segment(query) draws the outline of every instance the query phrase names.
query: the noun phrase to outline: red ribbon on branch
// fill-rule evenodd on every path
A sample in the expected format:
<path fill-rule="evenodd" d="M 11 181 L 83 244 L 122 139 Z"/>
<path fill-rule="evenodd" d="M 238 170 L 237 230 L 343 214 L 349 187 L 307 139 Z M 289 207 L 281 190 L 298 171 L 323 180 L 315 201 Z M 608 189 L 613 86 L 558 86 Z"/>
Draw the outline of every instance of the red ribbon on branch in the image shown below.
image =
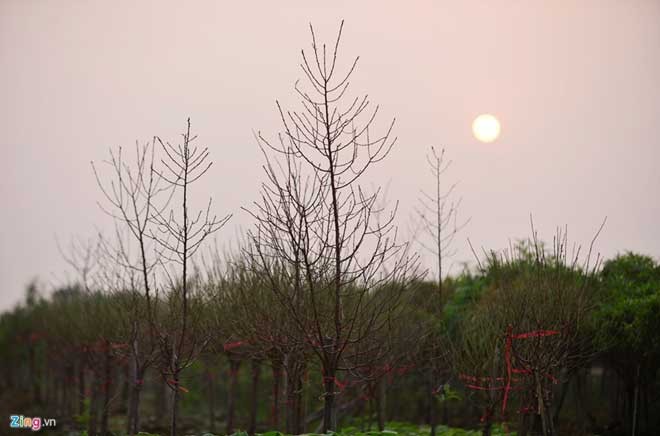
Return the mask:
<path fill-rule="evenodd" d="M 555 335 L 559 335 L 560 333 L 559 331 L 553 330 L 538 330 L 534 331 L 510 336 L 514 339 L 525 339 L 535 337 L 543 337 Z"/>
<path fill-rule="evenodd" d="M 229 351 L 233 349 L 237 348 L 243 345 L 245 343 L 242 341 L 234 341 L 236 342 L 225 343 L 223 346 L 224 351 Z"/>
<path fill-rule="evenodd" d="M 177 389 L 185 393 L 188 393 L 189 391 L 188 389 L 180 385 L 180 383 L 175 380 L 171 379 L 167 379 L 166 381 L 172 388 Z"/>
<path fill-rule="evenodd" d="M 341 382 L 338 378 L 334 377 L 329 377 L 323 376 L 323 381 L 324 383 L 330 381 L 334 383 L 339 389 L 341 392 L 348 385 L 348 381 L 346 382 Z"/>
<path fill-rule="evenodd" d="M 512 333 L 512 327 L 510 324 L 507 329 L 505 343 L 505 354 L 506 376 L 493 378 L 491 377 L 479 377 L 463 374 L 458 377 L 467 382 L 465 386 L 470 389 L 484 391 L 503 391 L 503 395 L 501 411 L 503 417 L 505 416 L 510 392 L 514 390 L 522 389 L 518 387 L 512 387 L 512 382 L 518 382 L 521 380 L 512 376 L 514 374 L 522 374 L 527 375 L 532 374 L 532 370 L 528 368 L 514 368 L 512 362 L 512 353 L 513 339 L 517 340 L 552 336 L 561 334 L 561 332 L 556 330 L 538 330 L 516 334 Z M 551 374 L 545 374 L 544 376 L 550 379 L 554 384 L 558 383 L 558 380 Z M 493 381 L 505 382 L 503 386 L 490 386 Z"/>

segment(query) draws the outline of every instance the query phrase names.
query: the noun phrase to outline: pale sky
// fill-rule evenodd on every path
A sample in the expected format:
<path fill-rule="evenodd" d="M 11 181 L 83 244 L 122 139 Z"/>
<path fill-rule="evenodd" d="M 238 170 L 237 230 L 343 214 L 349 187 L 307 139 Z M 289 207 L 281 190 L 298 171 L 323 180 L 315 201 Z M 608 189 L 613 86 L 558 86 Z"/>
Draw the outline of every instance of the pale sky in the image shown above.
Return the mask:
<path fill-rule="evenodd" d="M 344 66 L 356 55 L 362 56 L 353 81 L 353 95 L 367 92 L 379 106 L 382 124 L 395 116 L 398 143 L 389 158 L 370 174 L 374 184 L 390 184 L 389 199 L 400 200 L 400 220 L 404 227 L 420 188 L 432 189 L 434 183 L 424 165 L 428 146 L 445 147 L 454 164 L 446 181 L 459 181 L 458 191 L 463 197 L 462 216 L 473 219 L 456 241 L 456 262 L 473 259 L 466 245 L 467 236 L 478 247 L 501 249 L 512 239 L 528 236 L 530 212 L 542 237 L 550 239 L 557 225 L 568 225 L 570 240 L 587 245 L 605 215 L 609 219 L 596 247 L 606 257 L 631 249 L 660 258 L 660 25 L 660 2 L 655 0 L 471 1 L 277 1 L 59 1 L 0 0 L 0 172 L 4 177 L 0 187 L 0 310 L 18 302 L 31 278 L 38 277 L 45 287 L 63 281 L 66 269 L 54 239 L 88 238 L 97 230 L 110 230 L 109 222 L 95 204 L 100 197 L 89 162 L 106 158 L 109 147 L 129 146 L 157 135 L 176 140 L 189 116 L 201 141 L 210 147 L 214 165 L 194 195 L 200 198 L 213 195 L 217 213 L 234 212 L 233 219 L 218 238 L 229 241 L 251 221 L 240 208 L 257 198 L 262 162 L 252 131 L 259 130 L 270 136 L 280 130 L 274 99 L 297 109 L 293 85 L 299 77 L 300 48 L 310 48 L 308 22 L 314 23 L 319 39 L 332 43 L 341 19 L 346 19 L 341 60 Z M 493 144 L 478 143 L 471 134 L 471 121 L 482 112 L 495 114 L 502 123 L 502 136 Z"/>

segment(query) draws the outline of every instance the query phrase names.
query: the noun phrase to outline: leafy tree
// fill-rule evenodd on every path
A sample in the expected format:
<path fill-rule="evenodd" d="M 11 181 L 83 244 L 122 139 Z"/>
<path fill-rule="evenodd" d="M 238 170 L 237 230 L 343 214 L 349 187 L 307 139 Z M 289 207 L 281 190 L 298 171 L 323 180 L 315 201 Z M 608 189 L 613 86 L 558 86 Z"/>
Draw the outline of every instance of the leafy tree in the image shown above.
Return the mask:
<path fill-rule="evenodd" d="M 660 367 L 660 286 L 660 266 L 651 257 L 633 253 L 626 253 L 604 263 L 600 276 L 603 295 L 594 316 L 597 329 L 597 339 L 606 356 L 625 386 L 624 416 L 628 434 L 635 435 L 639 428 L 638 417 L 640 390 L 645 390 L 654 385 L 657 372 Z"/>

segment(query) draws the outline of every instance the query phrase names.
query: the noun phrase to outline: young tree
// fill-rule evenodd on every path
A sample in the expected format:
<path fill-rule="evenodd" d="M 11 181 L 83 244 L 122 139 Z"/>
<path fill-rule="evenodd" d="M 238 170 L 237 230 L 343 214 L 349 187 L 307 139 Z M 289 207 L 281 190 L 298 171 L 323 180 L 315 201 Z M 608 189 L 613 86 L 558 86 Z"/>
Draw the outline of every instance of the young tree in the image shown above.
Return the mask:
<path fill-rule="evenodd" d="M 146 371 L 154 364 L 158 356 L 158 349 L 154 331 L 155 298 L 154 293 L 154 269 L 158 262 L 151 253 L 152 249 L 151 238 L 155 223 L 154 216 L 159 213 L 166 207 L 172 192 L 172 185 L 166 184 L 155 168 L 156 138 L 151 142 L 140 146 L 137 142 L 135 149 L 135 160 L 132 164 L 126 161 L 121 146 L 116 153 L 110 150 L 110 159 L 104 162 L 110 169 L 111 176 L 108 183 L 102 176 L 93 161 L 92 166 L 97 183 L 106 201 L 105 205 L 99 203 L 102 210 L 115 219 L 116 239 L 114 243 L 107 242 L 101 245 L 109 262 L 105 276 L 106 285 L 110 285 L 117 275 L 123 279 L 117 284 L 120 290 L 129 289 L 132 297 L 126 311 L 129 334 L 127 340 L 130 351 L 131 379 L 127 423 L 127 434 L 132 435 L 138 433 L 140 428 L 140 397 Z M 133 244 L 137 244 L 137 256 L 132 255 L 130 248 Z M 118 275 L 114 271 L 118 268 L 122 270 Z"/>
<path fill-rule="evenodd" d="M 528 241 L 501 253 L 490 252 L 484 270 L 488 276 L 492 287 L 482 301 L 483 306 L 477 315 L 488 318 L 487 325 L 497 333 L 500 339 L 491 346 L 504 361 L 504 375 L 497 389 L 502 391 L 502 416 L 506 418 L 506 406 L 515 382 L 518 384 L 524 400 L 529 402 L 525 407 L 526 412 L 540 415 L 544 436 L 554 436 L 556 432 L 552 414 L 553 394 L 552 386 L 574 370 L 583 366 L 590 360 L 593 352 L 590 342 L 589 316 L 594 305 L 595 287 L 594 275 L 599 263 L 598 259 L 592 264 L 591 254 L 595 236 L 587 256 L 581 259 L 579 247 L 572 255 L 568 255 L 566 231 L 558 230 L 551 249 L 547 251 L 539 240 L 532 224 L 532 238 Z M 469 374 L 475 377 L 484 377 L 484 374 Z"/>
<path fill-rule="evenodd" d="M 377 332 L 387 327 L 388 315 L 396 308 L 407 277 L 415 270 L 416 258 L 407 256 L 407 245 L 396 242 L 396 228 L 393 223 L 396 207 L 382 221 L 377 206 L 381 190 L 369 194 L 358 184 L 369 168 L 385 158 L 396 141 L 391 135 L 393 120 L 382 136 L 372 137 L 370 131 L 379 107 L 370 111 L 367 97 L 346 98 L 350 78 L 358 62 L 357 57 L 344 75 L 338 74 L 337 59 L 343 23 L 333 47 L 328 51 L 325 45 L 318 47 L 312 27 L 312 58 L 303 51 L 301 67 L 310 88 L 305 89 L 296 84 L 295 89 L 301 99 L 302 111 L 286 111 L 277 103 L 284 130 L 276 144 L 259 135 L 258 140 L 266 159 L 267 182 L 262 185 L 262 197 L 251 212 L 256 221 L 256 228 L 249 234 L 253 249 L 252 257 L 269 276 L 272 289 L 295 323 L 299 333 L 313 349 L 321 364 L 324 389 L 323 431 L 337 430 L 336 405 L 338 373 L 345 370 L 346 355 Z M 387 300 L 366 298 L 385 282 L 395 282 L 400 291 Z M 280 280 L 281 271 L 288 275 L 287 280 Z"/>
<path fill-rule="evenodd" d="M 443 188 L 442 177 L 450 167 L 453 161 L 445 161 L 445 148 L 438 153 L 434 147 L 431 147 L 431 154 L 426 157 L 434 182 L 434 190 L 432 194 L 422 191 L 422 196 L 419 200 L 419 206 L 416 210 L 422 226 L 422 230 L 432 242 L 419 241 L 421 245 L 429 252 L 434 255 L 436 261 L 438 286 L 437 305 L 441 311 L 444 296 L 443 295 L 444 262 L 456 253 L 452 245 L 456 235 L 470 222 L 470 218 L 459 221 L 458 214 L 462 199 L 454 199 L 453 195 L 457 184 L 453 183 L 447 188 Z"/>
<path fill-rule="evenodd" d="M 309 358 L 310 348 L 291 321 L 284 307 L 278 303 L 277 298 L 271 290 L 271 285 L 265 274 L 260 271 L 258 265 L 250 264 L 248 258 L 243 257 L 231 262 L 224 285 L 222 305 L 228 308 L 226 316 L 220 322 L 231 324 L 231 332 L 236 336 L 230 341 L 241 346 L 227 351 L 234 354 L 238 352 L 253 363 L 253 391 L 251 397 L 249 432 L 256 427 L 256 389 L 262 363 L 269 362 L 272 369 L 273 383 L 272 425 L 277 429 L 280 405 L 279 396 L 282 384 L 282 375 L 286 375 L 286 432 L 292 434 L 300 434 L 304 432 L 303 406 L 302 402 L 303 386 L 303 378 Z M 286 274 L 281 278 L 286 281 Z"/>
<path fill-rule="evenodd" d="M 482 303 L 476 304 L 459 318 L 451 345 L 451 357 L 452 367 L 458 378 L 468 389 L 467 398 L 480 410 L 483 436 L 490 436 L 494 420 L 501 411 L 503 388 L 506 372 L 504 366 L 504 349 L 500 327 L 488 313 L 490 306 Z"/>
<path fill-rule="evenodd" d="M 54 302 L 61 304 L 49 321 L 51 331 L 60 331 L 59 340 L 64 341 L 71 340 L 80 351 L 81 356 L 80 387 L 84 391 L 84 369 L 89 369 L 92 375 L 89 411 L 88 431 L 89 435 L 108 434 L 112 374 L 117 347 L 126 336 L 121 326 L 122 312 L 119 308 L 122 295 L 112 293 L 117 290 L 117 279 L 122 276 L 123 270 L 114 264 L 103 248 L 105 244 L 102 236 L 98 235 L 97 240 L 90 239 L 85 242 L 72 242 L 68 254 L 61 251 L 65 261 L 76 271 L 80 285 L 71 285 L 67 291 L 55 294 L 64 297 Z M 68 334 L 72 339 L 65 339 Z"/>
<path fill-rule="evenodd" d="M 178 203 L 176 211 L 173 206 L 167 210 L 154 210 L 153 219 L 158 229 L 150 234 L 160 248 L 158 252 L 159 260 L 168 279 L 169 287 L 166 321 L 169 325 L 157 327 L 157 331 L 161 357 L 161 371 L 172 391 L 172 408 L 170 430 L 171 436 L 176 436 L 179 394 L 182 389 L 180 385 L 181 372 L 190 365 L 208 342 L 208 336 L 196 329 L 199 324 L 201 311 L 192 310 L 192 304 L 201 303 L 201 299 L 193 299 L 192 295 L 198 286 L 199 276 L 193 276 L 190 270 L 191 260 L 208 237 L 218 230 L 230 219 L 231 215 L 227 215 L 221 218 L 211 214 L 212 201 L 210 197 L 206 209 L 192 214 L 190 203 L 191 186 L 205 174 L 213 163 L 208 160 L 209 152 L 207 147 L 201 148 L 194 144 L 196 136 L 191 136 L 189 119 L 188 118 L 186 130 L 179 145 L 173 145 L 156 138 L 164 154 L 161 163 L 164 168 L 155 170 L 157 175 L 173 188 L 174 192 L 173 202 Z M 166 267 L 165 261 L 172 263 L 175 267 Z"/>
<path fill-rule="evenodd" d="M 430 242 L 420 239 L 419 244 L 435 257 L 437 272 L 437 295 L 430 300 L 430 315 L 434 317 L 439 321 L 441 317 L 443 304 L 446 299 L 443 288 L 444 272 L 444 264 L 448 258 L 456 254 L 452 244 L 458 232 L 466 226 L 470 219 L 458 221 L 458 213 L 462 199 L 454 200 L 453 195 L 457 183 L 450 184 L 448 188 L 443 188 L 442 177 L 451 165 L 453 161 L 445 161 L 445 148 L 438 153 L 435 148 L 431 146 L 431 153 L 426 156 L 427 162 L 434 181 L 434 190 L 431 195 L 422 190 L 419 206 L 416 210 L 423 230 Z M 429 371 L 428 378 L 430 383 L 429 392 L 429 423 L 431 427 L 431 436 L 436 436 L 436 418 L 437 400 L 436 387 L 440 383 L 443 376 L 447 376 L 449 371 L 442 356 L 447 352 L 437 345 L 444 343 L 441 332 L 434 328 L 428 338 L 429 343 L 427 349 L 431 354 L 427 359 Z M 445 420 L 447 420 L 446 402 L 443 403 Z"/>

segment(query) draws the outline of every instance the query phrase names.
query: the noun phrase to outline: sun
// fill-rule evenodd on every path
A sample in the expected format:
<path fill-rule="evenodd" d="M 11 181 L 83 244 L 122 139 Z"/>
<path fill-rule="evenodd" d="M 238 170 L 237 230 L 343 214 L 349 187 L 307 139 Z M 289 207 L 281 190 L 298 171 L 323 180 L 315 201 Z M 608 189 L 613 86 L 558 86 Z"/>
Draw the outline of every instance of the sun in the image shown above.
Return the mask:
<path fill-rule="evenodd" d="M 475 138 L 484 143 L 490 143 L 494 141 L 499 137 L 501 129 L 500 123 L 496 117 L 490 114 L 482 114 L 475 118 L 472 124 L 472 128 Z"/>

